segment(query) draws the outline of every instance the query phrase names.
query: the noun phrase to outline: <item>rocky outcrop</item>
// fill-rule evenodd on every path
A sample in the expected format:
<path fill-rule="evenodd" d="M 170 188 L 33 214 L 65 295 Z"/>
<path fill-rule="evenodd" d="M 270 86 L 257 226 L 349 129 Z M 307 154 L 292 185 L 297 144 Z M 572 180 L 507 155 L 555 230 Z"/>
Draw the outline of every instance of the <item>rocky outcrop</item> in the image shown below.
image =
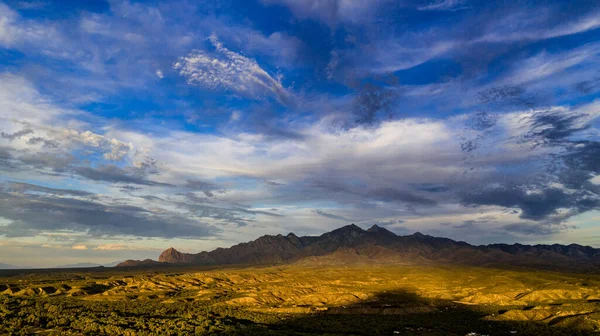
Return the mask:
<path fill-rule="evenodd" d="M 170 263 L 190 263 L 194 261 L 193 259 L 194 259 L 192 255 L 188 254 L 182 253 L 171 247 L 161 253 L 158 260 L 159 262 Z"/>

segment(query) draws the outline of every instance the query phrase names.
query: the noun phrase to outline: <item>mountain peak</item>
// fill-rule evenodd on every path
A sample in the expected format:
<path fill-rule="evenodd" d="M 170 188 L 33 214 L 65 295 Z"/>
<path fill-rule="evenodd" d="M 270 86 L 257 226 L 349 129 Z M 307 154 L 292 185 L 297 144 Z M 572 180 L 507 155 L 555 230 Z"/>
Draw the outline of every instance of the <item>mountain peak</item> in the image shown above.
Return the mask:
<path fill-rule="evenodd" d="M 342 227 L 335 230 L 333 231 L 353 231 L 364 232 L 364 230 L 355 224 L 353 223 Z"/>
<path fill-rule="evenodd" d="M 392 235 L 396 236 L 397 235 L 387 229 L 379 226 L 376 224 L 374 224 L 366 231 L 372 233 L 385 234 Z"/>
<path fill-rule="evenodd" d="M 170 247 L 161 253 L 158 260 L 160 262 L 174 263 L 178 263 L 182 262 L 183 256 L 183 254 L 172 247 Z"/>
<path fill-rule="evenodd" d="M 337 234 L 352 235 L 357 235 L 364 234 L 366 231 L 361 228 L 353 223 L 348 225 L 347 225 L 331 231 L 323 235 L 333 235 Z"/>
<path fill-rule="evenodd" d="M 326 233 L 320 236 L 328 241 L 332 241 L 336 244 L 345 244 L 355 242 L 357 241 L 367 233 L 366 231 L 354 224 L 350 224 Z"/>
<path fill-rule="evenodd" d="M 367 231 L 371 232 L 375 232 L 381 230 L 379 229 L 384 229 L 376 224 L 373 224 Z"/>

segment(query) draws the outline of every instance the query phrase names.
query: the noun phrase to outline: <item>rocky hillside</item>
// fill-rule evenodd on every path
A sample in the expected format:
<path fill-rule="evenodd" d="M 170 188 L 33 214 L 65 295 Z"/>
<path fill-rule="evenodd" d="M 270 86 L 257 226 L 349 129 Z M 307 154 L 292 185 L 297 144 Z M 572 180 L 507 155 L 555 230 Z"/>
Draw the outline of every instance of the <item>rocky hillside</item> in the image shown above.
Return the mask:
<path fill-rule="evenodd" d="M 182 253 L 171 247 L 160 254 L 157 265 L 172 264 L 218 265 L 223 264 L 276 264 L 296 262 L 304 264 L 393 263 L 409 263 L 413 264 L 434 263 L 457 264 L 479 266 L 516 266 L 575 271 L 591 271 L 600 269 L 600 249 L 573 244 L 567 246 L 555 244 L 547 245 L 496 244 L 483 246 L 474 246 L 467 243 L 417 233 L 405 236 L 399 236 L 384 228 L 374 225 L 366 231 L 353 224 L 317 236 L 299 237 L 292 233 L 285 235 L 267 235 L 250 242 L 238 244 L 228 248 L 218 248 L 209 252 L 205 251 L 195 254 Z M 128 260 L 118 266 L 152 265 L 151 260 L 139 261 Z"/>

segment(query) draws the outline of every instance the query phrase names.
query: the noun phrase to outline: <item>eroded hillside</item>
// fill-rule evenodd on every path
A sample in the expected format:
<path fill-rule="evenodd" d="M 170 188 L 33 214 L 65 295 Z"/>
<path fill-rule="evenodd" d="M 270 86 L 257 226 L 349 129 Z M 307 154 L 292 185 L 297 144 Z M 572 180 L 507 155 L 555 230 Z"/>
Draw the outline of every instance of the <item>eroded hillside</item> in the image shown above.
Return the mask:
<path fill-rule="evenodd" d="M 551 333 L 570 335 L 574 332 L 591 333 L 600 328 L 600 276 L 574 275 L 547 272 L 513 271 L 464 267 L 362 266 L 332 268 L 318 267 L 286 266 L 282 267 L 234 269 L 202 271 L 187 269 L 130 273 L 119 271 L 97 273 L 17 274 L 0 278 L 0 316 L 3 320 L 1 331 L 28 330 L 32 332 L 45 330 L 57 334 L 71 333 L 122 334 L 208 333 L 255 334 L 260 333 L 319 334 L 325 332 L 345 334 L 391 334 L 395 331 L 414 335 L 445 334 L 464 335 L 468 332 L 496 335 L 517 331 L 522 334 Z M 369 331 L 353 323 L 372 325 Z M 335 325 L 347 330 L 333 330 Z"/>

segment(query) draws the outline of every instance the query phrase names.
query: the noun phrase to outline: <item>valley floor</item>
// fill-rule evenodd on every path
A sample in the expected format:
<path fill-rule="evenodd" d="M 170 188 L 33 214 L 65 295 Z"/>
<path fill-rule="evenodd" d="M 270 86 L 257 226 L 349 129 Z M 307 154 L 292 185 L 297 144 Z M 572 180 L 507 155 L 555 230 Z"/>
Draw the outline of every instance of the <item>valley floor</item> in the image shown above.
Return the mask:
<path fill-rule="evenodd" d="M 168 268 L 163 270 L 129 269 L 30 271 L 0 271 L 0 334 L 93 335 L 187 335 L 191 334 L 278 335 L 465 335 L 600 335 L 600 276 L 525 270 L 520 271 L 448 266 L 388 266 L 306 267 L 286 266 L 275 267 L 229 268 L 224 269 Z"/>

